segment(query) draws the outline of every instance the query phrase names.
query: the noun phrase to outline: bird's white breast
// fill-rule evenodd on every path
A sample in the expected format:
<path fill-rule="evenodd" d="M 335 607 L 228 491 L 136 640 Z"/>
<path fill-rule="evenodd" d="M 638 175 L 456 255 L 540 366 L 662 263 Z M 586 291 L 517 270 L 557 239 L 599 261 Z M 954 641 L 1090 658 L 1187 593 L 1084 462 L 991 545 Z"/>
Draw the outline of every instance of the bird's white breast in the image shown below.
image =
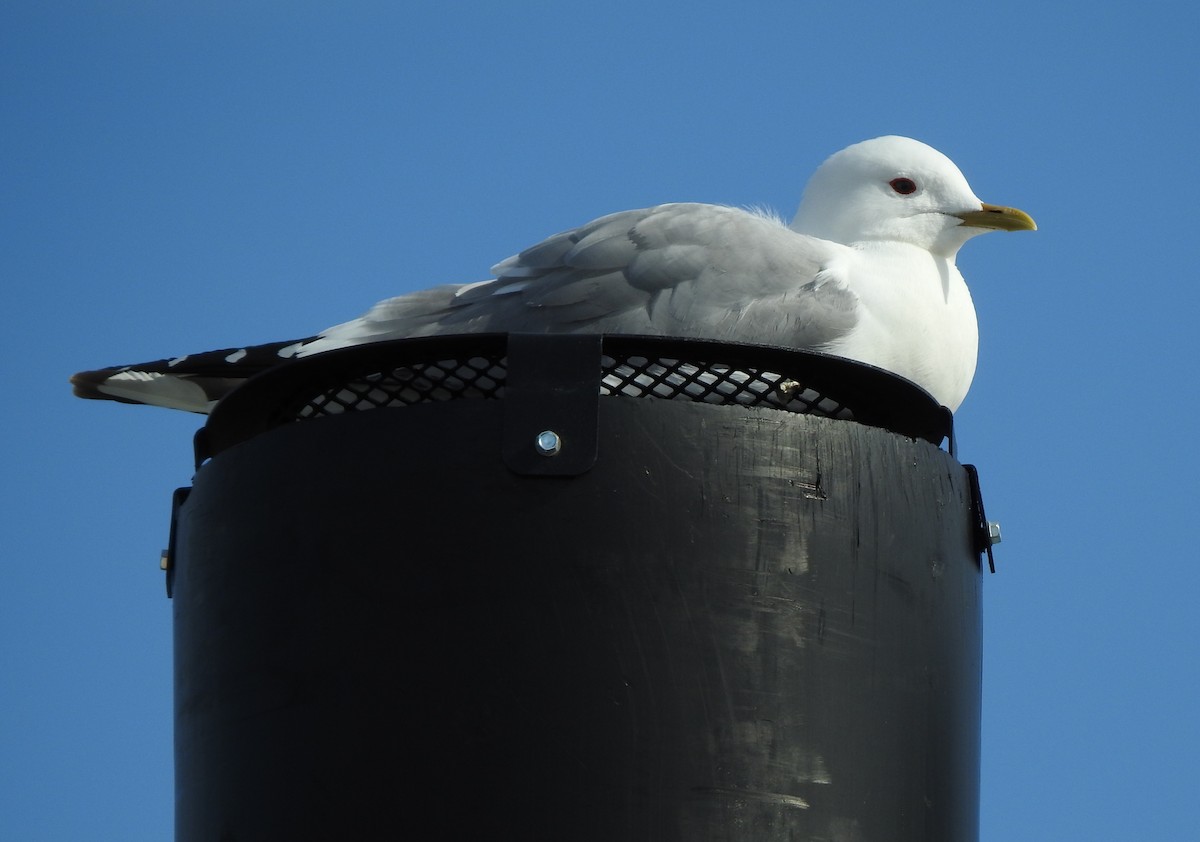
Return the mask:
<path fill-rule="evenodd" d="M 951 410 L 956 410 L 965 397 L 974 374 L 978 347 L 978 332 L 976 316 L 970 293 L 952 258 L 937 256 L 923 249 L 901 243 L 881 242 L 859 244 L 848 250 L 830 270 L 840 275 L 859 298 L 859 320 L 854 330 L 829 351 L 892 371 L 919 384 Z"/>

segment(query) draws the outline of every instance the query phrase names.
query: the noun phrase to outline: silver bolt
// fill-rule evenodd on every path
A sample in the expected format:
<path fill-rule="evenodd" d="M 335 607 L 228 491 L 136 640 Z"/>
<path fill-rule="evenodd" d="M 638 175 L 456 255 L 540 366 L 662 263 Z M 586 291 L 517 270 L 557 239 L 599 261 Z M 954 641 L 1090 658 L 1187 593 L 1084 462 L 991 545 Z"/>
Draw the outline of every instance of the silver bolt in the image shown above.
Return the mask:
<path fill-rule="evenodd" d="M 988 521 L 987 525 L 989 544 L 994 545 L 999 544 L 1002 540 L 1000 523 L 993 521 Z"/>
<path fill-rule="evenodd" d="M 535 446 L 538 452 L 544 456 L 552 456 L 556 455 L 560 452 L 562 445 L 561 437 L 555 432 L 551 430 L 547 430 L 538 434 L 535 441 Z"/>

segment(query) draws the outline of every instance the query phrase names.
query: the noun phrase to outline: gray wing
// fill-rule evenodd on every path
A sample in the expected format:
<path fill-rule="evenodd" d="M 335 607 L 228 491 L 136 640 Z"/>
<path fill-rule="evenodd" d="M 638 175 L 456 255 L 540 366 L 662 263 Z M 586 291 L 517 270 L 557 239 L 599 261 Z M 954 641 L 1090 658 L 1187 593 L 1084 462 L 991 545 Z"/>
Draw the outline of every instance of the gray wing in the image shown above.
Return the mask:
<path fill-rule="evenodd" d="M 411 336 L 489 331 L 645 333 L 776 344 L 797 348 L 825 348 L 853 328 L 858 298 L 833 274 L 823 271 L 841 246 L 794 232 L 773 218 L 728 207 L 700 204 L 671 204 L 613 214 L 551 237 L 495 266 L 496 280 L 472 285 L 439 287 L 383 301 L 363 317 L 323 332 L 320 338 L 297 349 L 303 355 L 359 343 Z"/>
<path fill-rule="evenodd" d="M 417 336 L 490 331 L 643 333 L 771 344 L 804 349 L 826 349 L 853 328 L 858 298 L 827 266 L 845 247 L 793 232 L 775 219 L 731 208 L 699 204 L 673 204 L 614 214 L 549 238 L 494 267 L 497 279 L 477 284 L 441 286 L 386 300 L 359 318 L 303 340 L 234 349 L 76 374 L 72 381 L 79 396 L 158 405 L 205 413 L 226 393 L 247 378 L 288 358 L 377 341 Z"/>

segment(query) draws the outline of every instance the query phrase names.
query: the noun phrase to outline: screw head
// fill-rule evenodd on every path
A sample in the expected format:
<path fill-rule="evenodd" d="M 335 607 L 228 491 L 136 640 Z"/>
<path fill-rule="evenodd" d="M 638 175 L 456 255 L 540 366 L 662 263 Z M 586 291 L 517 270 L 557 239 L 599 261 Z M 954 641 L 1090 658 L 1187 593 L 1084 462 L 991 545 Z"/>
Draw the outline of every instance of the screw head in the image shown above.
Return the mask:
<path fill-rule="evenodd" d="M 988 538 L 991 545 L 995 545 L 1001 543 L 1002 539 L 1000 523 L 993 521 L 988 521 L 987 525 L 988 533 Z"/>
<path fill-rule="evenodd" d="M 554 430 L 547 430 L 538 434 L 535 440 L 535 448 L 540 455 L 547 456 L 552 456 L 556 455 L 561 451 L 562 443 L 561 437 Z"/>

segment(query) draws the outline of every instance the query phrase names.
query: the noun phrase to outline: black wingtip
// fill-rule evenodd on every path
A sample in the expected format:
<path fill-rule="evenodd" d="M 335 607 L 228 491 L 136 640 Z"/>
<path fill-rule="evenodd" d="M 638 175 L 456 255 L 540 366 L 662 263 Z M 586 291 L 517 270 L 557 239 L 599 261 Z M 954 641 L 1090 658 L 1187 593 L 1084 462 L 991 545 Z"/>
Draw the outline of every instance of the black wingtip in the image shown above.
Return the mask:
<path fill-rule="evenodd" d="M 143 402 L 126 398 L 111 394 L 103 390 L 100 386 L 115 373 L 124 370 L 121 366 L 97 370 L 80 372 L 70 376 L 69 381 L 73 389 L 74 396 L 85 399 L 110 401 L 135 405 Z"/>
<path fill-rule="evenodd" d="M 280 350 L 313 341 L 317 336 L 304 340 L 295 340 L 219 350 L 131 365 L 125 365 L 78 372 L 69 378 L 76 397 L 95 400 L 107 400 L 130 404 L 147 404 L 199 412 L 208 412 L 200 405 L 217 401 L 242 382 L 263 371 L 286 362 L 292 356 L 280 357 Z M 183 396 L 178 392 L 182 384 L 203 393 Z M 125 372 L 129 373 L 115 382 L 112 378 Z"/>
<path fill-rule="evenodd" d="M 111 374 L 112 369 L 88 371 L 75 373 L 69 379 L 75 396 L 86 399 L 108 399 L 99 389 L 99 385 Z"/>

